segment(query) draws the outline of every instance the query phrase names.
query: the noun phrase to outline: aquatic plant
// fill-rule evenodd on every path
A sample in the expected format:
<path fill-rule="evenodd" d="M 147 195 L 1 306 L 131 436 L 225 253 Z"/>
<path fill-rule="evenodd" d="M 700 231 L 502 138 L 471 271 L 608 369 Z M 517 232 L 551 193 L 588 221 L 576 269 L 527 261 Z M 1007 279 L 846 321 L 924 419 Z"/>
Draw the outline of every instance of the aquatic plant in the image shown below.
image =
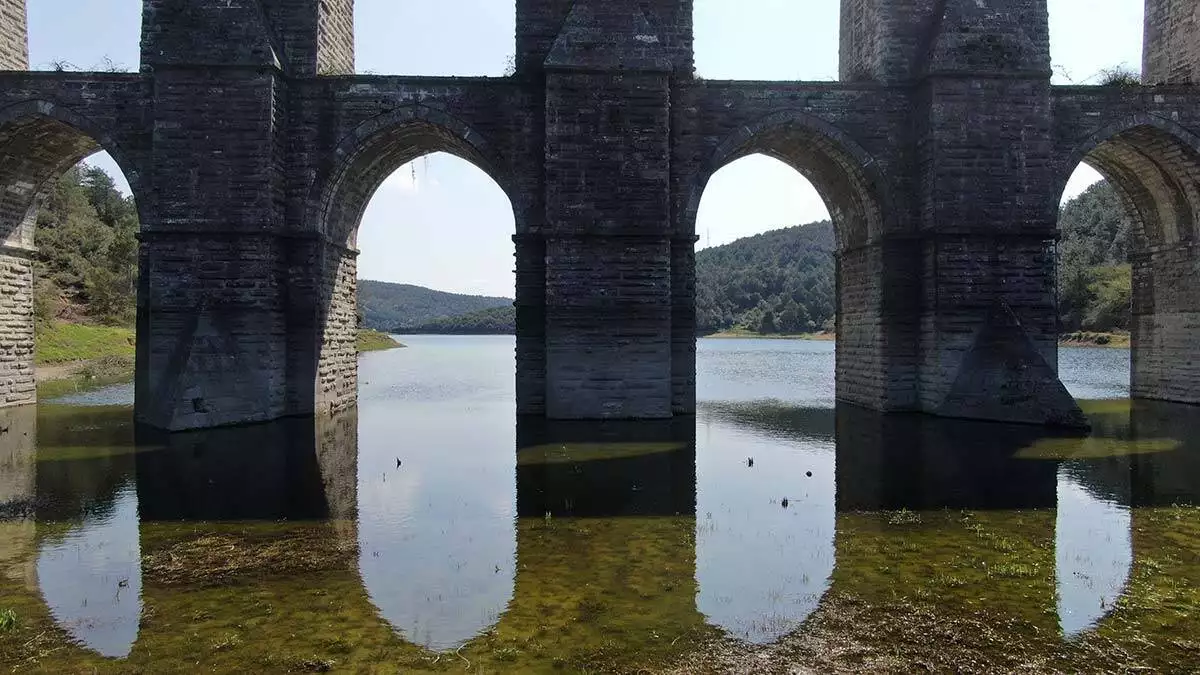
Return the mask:
<path fill-rule="evenodd" d="M 19 624 L 16 612 L 11 608 L 0 610 L 0 632 L 5 632 L 13 630 L 17 628 Z"/>

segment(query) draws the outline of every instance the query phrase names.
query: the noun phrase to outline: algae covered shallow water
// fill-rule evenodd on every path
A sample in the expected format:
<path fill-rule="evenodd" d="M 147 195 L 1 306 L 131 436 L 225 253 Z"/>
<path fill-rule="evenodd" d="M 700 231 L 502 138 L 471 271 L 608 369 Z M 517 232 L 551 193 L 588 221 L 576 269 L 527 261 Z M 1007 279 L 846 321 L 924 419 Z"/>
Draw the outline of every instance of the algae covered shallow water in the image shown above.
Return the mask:
<path fill-rule="evenodd" d="M 0 670 L 19 672 L 775 672 L 845 670 L 1065 671 L 1188 670 L 1200 660 L 1200 430 L 1195 409 L 1126 401 L 1128 351 L 1064 349 L 1062 374 L 1096 426 L 1089 438 L 1049 435 L 1039 429 L 876 414 L 834 405 L 832 343 L 738 340 L 702 341 L 698 360 L 701 413 L 683 422 L 595 425 L 518 420 L 513 411 L 512 338 L 414 337 L 406 350 L 368 354 L 361 359 L 361 403 L 354 415 L 165 437 L 133 429 L 129 387 L 112 387 L 2 415 L 0 437 Z"/>

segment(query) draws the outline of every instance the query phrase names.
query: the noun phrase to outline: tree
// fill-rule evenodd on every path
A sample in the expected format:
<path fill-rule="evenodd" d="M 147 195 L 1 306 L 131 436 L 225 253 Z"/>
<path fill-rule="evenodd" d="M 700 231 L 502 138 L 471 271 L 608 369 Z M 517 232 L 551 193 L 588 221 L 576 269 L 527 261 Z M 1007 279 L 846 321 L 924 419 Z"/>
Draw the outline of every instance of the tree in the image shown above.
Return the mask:
<path fill-rule="evenodd" d="M 133 322 L 135 309 L 138 247 L 135 235 L 139 226 L 133 201 L 118 191 L 112 178 L 100 168 L 81 165 L 70 170 L 56 183 L 39 211 L 36 239 L 38 251 L 35 257 L 35 313 L 40 320 L 48 319 L 73 306 L 72 314 L 83 314 L 101 322 L 121 324 Z"/>

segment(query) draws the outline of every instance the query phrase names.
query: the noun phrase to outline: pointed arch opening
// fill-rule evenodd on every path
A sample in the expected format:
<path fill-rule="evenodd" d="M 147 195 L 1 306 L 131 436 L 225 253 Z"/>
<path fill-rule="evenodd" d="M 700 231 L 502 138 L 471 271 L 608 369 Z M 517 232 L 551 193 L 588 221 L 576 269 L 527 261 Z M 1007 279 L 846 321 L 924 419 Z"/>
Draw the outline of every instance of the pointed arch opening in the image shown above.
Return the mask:
<path fill-rule="evenodd" d="M 7 357 L 0 366 L 4 405 L 10 406 L 36 402 L 39 367 L 43 376 L 71 376 L 80 361 L 108 358 L 107 378 L 113 382 L 133 377 L 135 348 L 134 330 L 138 291 L 138 257 L 139 203 L 134 199 L 140 178 L 128 155 L 97 124 L 65 107 L 46 101 L 33 101 L 0 110 L 0 257 L 4 262 L 4 319 L 12 329 L 4 334 L 2 347 Z M 92 158 L 106 149 L 112 159 L 95 165 Z"/>
<path fill-rule="evenodd" d="M 828 387 L 836 392 L 835 396 L 814 392 L 814 400 L 835 398 L 879 409 L 894 409 L 912 406 L 914 393 L 885 383 L 903 381 L 904 374 L 895 370 L 915 367 L 900 313 L 915 282 L 903 273 L 909 250 L 884 236 L 894 229 L 889 193 L 873 158 L 836 127 L 803 114 L 780 113 L 739 129 L 721 144 L 694 184 L 685 208 L 685 225 L 704 241 L 705 231 L 695 231 L 700 198 L 716 171 L 746 157 L 771 158 L 797 172 L 800 186 L 807 182 L 824 206 L 830 220 L 822 234 L 817 226 L 781 235 L 803 250 L 788 251 L 788 268 L 806 264 L 808 273 L 796 272 L 795 284 L 781 277 L 768 279 L 770 288 L 756 289 L 753 281 L 747 279 L 746 298 L 766 294 L 784 303 L 777 308 L 768 301 L 755 313 L 758 331 L 778 332 L 780 320 L 787 324 L 790 332 L 827 332 L 836 336 L 836 361 Z M 730 303 L 713 302 L 709 286 L 739 289 L 739 284 L 709 284 L 698 278 L 695 288 L 699 310 Z M 785 241 L 767 244 L 768 256 L 784 256 Z M 676 378 L 683 383 L 689 363 L 677 355 Z M 677 328 L 679 340 L 684 330 L 695 332 L 704 323 L 699 316 L 690 324 Z M 697 252 L 698 266 L 717 253 Z M 801 312 L 799 294 L 809 301 Z M 716 321 L 726 323 L 723 311 Z"/>
<path fill-rule="evenodd" d="M 1073 338 L 1107 343 L 1126 334 L 1131 347 L 1129 393 L 1132 397 L 1200 404 L 1200 364 L 1194 357 L 1200 348 L 1195 327 L 1200 326 L 1200 261 L 1196 245 L 1200 237 L 1200 140 L 1173 123 L 1149 116 L 1136 116 L 1099 131 L 1081 143 L 1066 165 L 1072 169 L 1084 164 L 1104 178 L 1064 207 L 1060 220 L 1063 240 L 1060 244 L 1059 297 L 1062 330 Z"/>
<path fill-rule="evenodd" d="M 419 292 L 448 291 L 453 294 L 436 296 L 463 310 L 461 314 L 492 310 L 474 332 L 516 332 L 517 407 L 535 406 L 543 371 L 544 244 L 526 232 L 512 196 L 513 183 L 483 137 L 460 120 L 439 111 L 405 109 L 366 122 L 344 140 L 335 152 L 336 162 L 312 194 L 309 205 L 311 247 L 296 259 L 310 261 L 321 271 L 314 280 L 311 266 L 300 265 L 293 269 L 293 301 L 313 307 L 315 333 L 292 351 L 316 367 L 316 409 L 323 410 L 353 406 L 358 396 L 356 335 L 359 324 L 388 332 L 423 328 L 440 332 L 470 332 L 466 326 L 434 325 L 434 320 L 451 318 L 439 315 L 403 316 L 387 309 L 388 300 L 378 296 L 398 293 L 397 288 L 358 282 L 360 268 L 384 283 L 437 286 Z M 374 222 L 369 238 L 373 251 L 361 257 L 360 225 Z M 312 390 L 312 381 L 296 382 L 298 396 Z"/>

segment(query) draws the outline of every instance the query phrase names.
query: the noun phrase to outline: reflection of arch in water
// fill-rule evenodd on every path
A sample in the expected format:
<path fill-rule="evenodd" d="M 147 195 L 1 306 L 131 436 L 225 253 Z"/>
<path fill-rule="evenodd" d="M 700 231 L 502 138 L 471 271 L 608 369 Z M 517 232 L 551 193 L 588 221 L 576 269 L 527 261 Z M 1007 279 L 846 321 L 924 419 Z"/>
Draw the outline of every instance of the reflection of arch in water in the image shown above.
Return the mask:
<path fill-rule="evenodd" d="M 39 590 L 57 625 L 79 644 L 108 658 L 127 658 L 137 638 L 142 614 L 138 502 L 134 483 L 135 457 L 131 419 L 127 410 L 108 408 L 71 408 L 44 405 L 38 409 L 37 513 L 39 536 L 39 549 L 36 562 Z"/>
<path fill-rule="evenodd" d="M 514 500 L 513 411 L 510 404 L 476 405 L 468 413 L 463 407 L 412 403 L 395 407 L 394 400 L 363 397 L 358 489 L 360 508 L 358 540 L 361 551 L 359 567 L 366 591 L 384 619 L 406 640 L 432 650 L 453 650 L 493 626 L 512 598 L 516 536 L 514 530 Z"/>
<path fill-rule="evenodd" d="M 1126 457 L 1106 460 L 1062 463 L 1058 475 L 1056 536 L 1055 540 L 1058 614 L 1063 636 L 1073 639 L 1098 624 L 1115 608 L 1118 600 L 1125 593 L 1130 577 L 1133 561 L 1129 484 L 1129 465 Z M 1102 497 L 1084 485 L 1079 476 L 1098 472 L 1118 478 L 1103 481 L 1107 488 Z"/>
<path fill-rule="evenodd" d="M 697 463 L 697 606 L 711 622 L 735 636 L 756 643 L 769 643 L 798 628 L 817 607 L 828 586 L 835 564 L 835 466 L 833 409 L 791 408 L 762 402 L 747 404 L 702 403 L 699 415 Z"/>
<path fill-rule="evenodd" d="M 236 588 L 243 582 L 277 589 L 306 565 L 316 565 L 311 578 L 318 579 L 337 560 L 362 596 L 354 558 L 354 513 L 356 506 L 356 418 L 348 414 L 333 420 L 289 420 L 269 425 L 164 436 L 153 432 L 137 438 L 144 445 L 134 448 L 134 427 L 127 409 L 70 410 L 47 407 L 42 412 L 56 417 L 39 437 L 45 451 L 39 450 L 37 504 L 60 502 L 56 497 L 83 490 L 62 506 L 39 510 L 38 584 L 50 614 L 43 622 L 87 650 L 65 647 L 60 658 L 89 663 L 89 653 L 126 658 L 131 665 L 161 663 L 164 654 L 183 655 L 199 629 L 219 640 L 227 637 L 263 604 Z M 312 608 L 310 597 L 303 606 L 279 607 L 279 614 L 302 616 Z M 201 653 L 178 657 L 196 663 L 211 656 L 204 642 Z M 301 628 L 281 617 L 290 635 L 299 634 Z M 212 620 L 201 627 L 194 623 L 199 612 Z M 23 620 L 42 621 L 33 614 L 22 614 Z M 278 453 L 262 453 L 261 447 L 279 448 Z M 85 517 L 73 522 L 70 510 Z"/>
<path fill-rule="evenodd" d="M 497 626 L 498 633 L 511 637 L 541 635 L 540 625 L 554 628 L 541 637 L 550 653 L 562 654 L 569 661 L 616 643 L 638 658 L 630 661 L 652 663 L 683 651 L 710 634 L 696 608 L 695 522 L 695 424 L 690 418 L 657 422 L 553 422 L 519 419 L 517 476 L 518 530 L 517 570 L 513 600 Z"/>
<path fill-rule="evenodd" d="M 97 515 L 87 514 L 77 523 L 39 524 L 40 543 L 37 561 L 38 582 L 44 599 L 56 623 L 81 644 L 105 657 L 124 658 L 130 654 L 138 637 L 142 608 L 142 589 L 141 558 L 136 491 L 131 480 L 118 490 L 109 509 Z"/>

